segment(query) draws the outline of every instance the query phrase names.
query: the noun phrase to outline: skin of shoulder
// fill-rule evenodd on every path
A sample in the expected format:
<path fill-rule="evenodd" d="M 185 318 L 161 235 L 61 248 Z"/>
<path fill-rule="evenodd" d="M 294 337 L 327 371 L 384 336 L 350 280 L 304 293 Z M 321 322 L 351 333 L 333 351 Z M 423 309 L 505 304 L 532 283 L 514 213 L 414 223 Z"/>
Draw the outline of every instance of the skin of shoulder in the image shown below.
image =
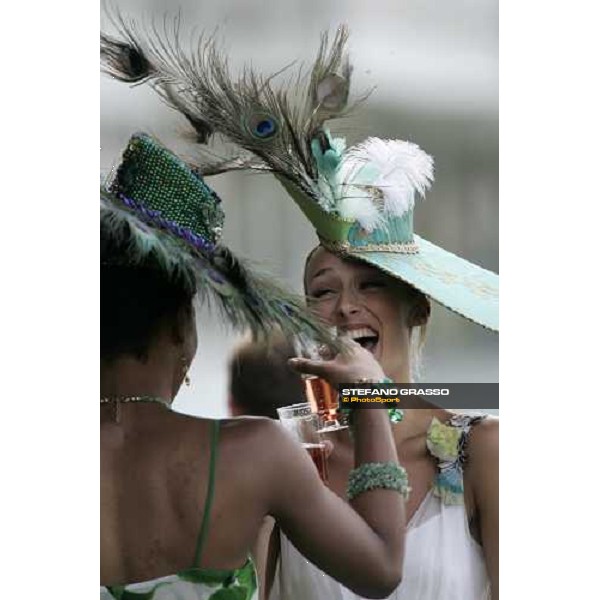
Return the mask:
<path fill-rule="evenodd" d="M 223 443 L 227 451 L 241 450 L 237 459 L 255 461 L 259 459 L 263 462 L 276 452 L 279 447 L 287 441 L 287 436 L 277 421 L 264 417 L 243 416 L 221 420 L 221 432 Z"/>
<path fill-rule="evenodd" d="M 283 429 L 277 421 L 262 417 L 237 417 L 221 420 L 221 436 L 220 459 L 240 478 L 252 489 L 252 497 L 262 504 L 265 515 L 270 513 L 273 498 L 279 491 L 282 476 L 294 463 L 293 457 L 302 456 L 297 444 Z M 310 461 L 307 454 L 306 459 Z"/>
<path fill-rule="evenodd" d="M 465 475 L 473 489 L 476 503 L 484 496 L 493 481 L 491 475 L 498 472 L 497 466 L 499 459 L 499 419 L 492 417 L 488 417 L 473 427 L 469 435 L 467 454 L 468 458 Z"/>
<path fill-rule="evenodd" d="M 253 488 L 252 497 L 258 498 L 263 505 L 264 515 L 272 515 L 279 507 L 280 503 L 286 504 L 288 493 L 294 496 L 294 489 L 286 489 L 290 479 L 309 477 L 313 486 L 321 485 L 316 470 L 307 453 L 303 451 L 289 433 L 285 431 L 277 421 L 263 417 L 244 416 L 221 420 L 221 439 L 219 460 L 229 465 L 228 471 L 231 476 L 247 477 L 247 484 Z"/>
<path fill-rule="evenodd" d="M 277 421 L 263 417 L 249 417 L 245 416 L 221 420 L 221 427 L 222 447 L 221 452 L 234 458 L 238 464 L 246 464 L 257 474 L 256 467 L 260 466 L 262 484 L 266 485 L 270 481 L 279 488 L 279 478 L 284 472 L 288 472 L 293 464 L 300 460 L 305 459 L 304 463 L 312 467 L 312 462 L 306 453 L 300 451 L 299 445 L 281 426 Z"/>
<path fill-rule="evenodd" d="M 275 480 L 275 469 L 282 459 L 282 455 L 291 450 L 298 452 L 297 446 L 276 421 L 263 417 L 244 416 L 220 420 L 218 465 L 227 465 L 227 484 L 237 479 L 241 483 L 251 485 L 256 493 L 270 484 L 270 480 Z M 207 423 L 213 420 L 186 415 L 177 415 L 178 426 L 173 429 L 173 436 L 189 436 L 191 446 L 197 446 L 197 437 L 201 430 L 207 435 Z M 254 492 L 253 498 L 259 495 Z"/>
<path fill-rule="evenodd" d="M 492 595 L 494 599 L 498 598 L 498 578 L 499 512 L 499 422 L 497 418 L 488 417 L 473 428 L 470 434 L 468 449 L 468 460 L 465 470 L 465 484 L 470 487 L 479 527 L 486 564 L 492 587 Z"/>

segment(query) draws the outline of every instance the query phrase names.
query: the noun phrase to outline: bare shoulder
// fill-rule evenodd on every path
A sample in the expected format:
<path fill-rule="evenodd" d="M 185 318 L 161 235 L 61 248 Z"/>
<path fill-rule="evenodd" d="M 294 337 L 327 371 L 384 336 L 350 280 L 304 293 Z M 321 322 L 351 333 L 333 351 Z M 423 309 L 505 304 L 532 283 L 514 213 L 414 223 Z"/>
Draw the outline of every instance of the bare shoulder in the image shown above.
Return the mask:
<path fill-rule="evenodd" d="M 228 454 L 237 454 L 236 463 L 259 458 L 264 461 L 266 456 L 282 451 L 289 445 L 289 437 L 281 427 L 277 421 L 262 417 L 237 417 L 233 418 L 219 419 L 219 455 Z M 203 437 L 208 438 L 211 429 L 216 420 L 188 415 L 178 414 L 171 430 L 171 437 L 186 436 L 194 440 Z"/>
<path fill-rule="evenodd" d="M 268 418 L 260 417 L 239 417 L 221 420 L 221 435 L 223 450 L 233 454 L 243 462 L 251 462 L 273 467 L 287 454 L 294 451 L 296 446 L 291 438 L 283 429 L 278 422 Z"/>
<path fill-rule="evenodd" d="M 220 436 L 247 437 L 263 429 L 267 429 L 271 427 L 278 428 L 277 422 L 267 418 L 249 416 L 217 419 L 213 418 L 202 417 L 181 413 L 173 412 L 172 414 L 179 424 L 179 427 L 183 429 L 188 428 L 190 432 L 197 431 L 201 429 L 209 429 L 215 422 L 219 423 Z"/>
<path fill-rule="evenodd" d="M 230 418 L 221 420 L 221 427 L 222 435 L 227 439 L 233 442 L 243 444 L 248 444 L 250 449 L 258 449 L 263 446 L 278 442 L 286 437 L 281 427 L 278 422 L 268 418 L 262 417 L 257 417 L 245 416 L 241 417 Z"/>
<path fill-rule="evenodd" d="M 497 462 L 499 454 L 499 418 L 489 416 L 476 424 L 471 430 L 469 434 L 468 449 L 468 459 L 472 466 L 493 461 Z"/>
<path fill-rule="evenodd" d="M 496 505 L 498 496 L 499 482 L 499 420 L 494 417 L 488 417 L 474 425 L 469 434 L 467 449 L 467 461 L 465 471 L 465 491 L 469 499 L 468 504 L 474 501 L 475 505 L 480 509 L 485 506 Z"/>

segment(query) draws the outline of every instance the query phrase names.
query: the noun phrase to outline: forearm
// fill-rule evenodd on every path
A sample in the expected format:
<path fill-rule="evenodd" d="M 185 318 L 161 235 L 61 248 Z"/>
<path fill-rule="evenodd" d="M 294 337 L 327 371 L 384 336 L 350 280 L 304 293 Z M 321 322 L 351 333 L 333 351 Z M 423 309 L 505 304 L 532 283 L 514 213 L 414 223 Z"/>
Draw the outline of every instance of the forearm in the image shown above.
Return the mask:
<path fill-rule="evenodd" d="M 404 493 L 406 489 L 405 474 L 398 469 L 395 445 L 386 410 L 362 408 L 354 412 L 355 461 L 359 470 L 351 474 L 351 489 L 353 498 L 348 506 L 329 490 L 315 483 L 314 466 L 311 470 L 311 478 L 302 478 L 301 465 L 287 470 L 290 494 L 288 506 L 295 505 L 296 511 L 280 513 L 282 528 L 295 545 L 307 558 L 360 595 L 370 597 L 387 597 L 395 588 L 401 578 L 404 548 L 405 524 Z M 385 377 L 381 367 L 370 353 L 352 341 L 347 341 L 348 351 L 329 361 L 317 361 L 297 358 L 289 361 L 298 371 L 326 378 L 332 386 L 342 382 L 366 380 L 380 381 Z M 307 516 L 307 506 L 321 523 L 326 523 L 325 531 Z M 369 463 L 376 463 L 366 468 L 360 467 Z"/>
<path fill-rule="evenodd" d="M 402 561 L 405 524 L 405 510 L 403 497 L 397 491 L 384 489 L 375 489 L 360 494 L 350 503 L 353 507 L 377 534 L 386 548 L 385 553 L 389 560 Z M 388 417 L 387 411 L 383 409 L 358 409 L 353 416 L 354 422 L 355 454 L 355 468 L 365 463 L 386 463 L 399 461 Z"/>
<path fill-rule="evenodd" d="M 398 460 L 396 448 L 387 412 L 384 408 L 355 409 L 352 416 L 355 458 L 355 467 L 367 462 L 394 462 Z"/>

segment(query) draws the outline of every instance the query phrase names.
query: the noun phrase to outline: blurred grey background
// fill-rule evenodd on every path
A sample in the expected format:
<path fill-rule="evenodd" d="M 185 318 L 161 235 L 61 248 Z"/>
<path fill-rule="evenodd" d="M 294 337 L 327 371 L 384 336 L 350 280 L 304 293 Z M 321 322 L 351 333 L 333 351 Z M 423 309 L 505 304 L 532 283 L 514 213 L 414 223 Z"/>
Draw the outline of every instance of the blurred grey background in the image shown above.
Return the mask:
<path fill-rule="evenodd" d="M 297 59 L 310 64 L 318 47 L 321 32 L 346 22 L 350 29 L 349 52 L 354 67 L 352 91 L 356 97 L 376 85 L 370 99 L 347 121 L 332 124 L 332 133 L 346 136 L 349 145 L 370 135 L 410 140 L 418 144 L 436 159 L 436 181 L 426 200 L 418 204 L 414 215 L 417 234 L 486 268 L 498 271 L 498 0 L 382 0 L 368 3 L 358 0 L 170 0 L 119 0 L 118 6 L 123 15 L 144 18 L 180 12 L 185 28 L 212 31 L 217 27 L 234 71 L 247 62 L 263 73 L 273 72 Z M 306 253 L 317 243 L 311 228 L 273 177 L 231 173 L 208 180 L 223 199 L 227 216 L 223 240 L 235 251 L 251 259 L 297 292 L 301 290 L 301 274 Z M 118 162 L 120 152 L 133 132 L 146 130 L 186 157 L 194 157 L 194 147 L 178 139 L 178 134 L 187 130 L 186 122 L 143 86 L 132 88 L 103 76 L 101 80 L 101 167 L 105 172 Z M 421 381 L 432 382 L 498 382 L 498 337 L 436 305 L 425 346 Z M 182 389 L 175 406 L 183 412 L 213 416 L 226 415 L 226 360 L 237 336 L 204 313 L 199 319 L 199 351 L 191 370 L 192 385 Z M 110 23 L 103 15 L 102 26 L 111 32 Z"/>

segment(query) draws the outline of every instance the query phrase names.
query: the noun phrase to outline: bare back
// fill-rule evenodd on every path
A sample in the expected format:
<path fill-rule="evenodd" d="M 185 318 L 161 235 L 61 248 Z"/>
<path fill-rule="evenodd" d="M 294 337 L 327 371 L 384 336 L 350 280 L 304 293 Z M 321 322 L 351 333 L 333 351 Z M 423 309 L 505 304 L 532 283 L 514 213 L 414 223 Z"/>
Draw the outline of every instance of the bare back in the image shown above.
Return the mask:
<path fill-rule="evenodd" d="M 101 585 L 108 586 L 146 582 L 194 568 L 236 570 L 245 564 L 266 515 L 273 515 L 286 535 L 306 557 L 335 578 L 362 595 L 387 593 L 398 584 L 404 552 L 404 512 L 402 498 L 397 492 L 383 489 L 370 491 L 355 501 L 353 509 L 324 485 L 310 457 L 275 421 L 259 418 L 230 419 L 221 422 L 214 473 L 213 500 L 210 512 L 205 507 L 210 478 L 212 421 L 176 414 L 156 405 L 123 406 L 120 424 L 111 423 L 106 407 L 101 428 Z M 362 441 L 356 440 L 363 455 L 360 462 L 384 462 L 395 459 L 395 451 L 386 416 L 376 411 L 362 411 Z M 209 525 L 199 560 L 194 559 L 201 525 L 205 514 Z"/>
<path fill-rule="evenodd" d="M 108 584 L 149 580 L 195 566 L 224 569 L 236 568 L 244 563 L 266 511 L 267 499 L 260 494 L 262 488 L 260 464 L 252 464 L 252 440 L 261 426 L 261 419 L 233 419 L 222 422 L 216 449 L 213 500 L 208 519 L 207 534 L 198 564 L 194 564 L 197 544 L 206 507 L 211 457 L 211 420 L 194 418 L 167 411 L 159 407 L 135 407 L 136 415 L 124 411 L 119 424 L 104 422 L 101 429 L 101 583 Z"/>

